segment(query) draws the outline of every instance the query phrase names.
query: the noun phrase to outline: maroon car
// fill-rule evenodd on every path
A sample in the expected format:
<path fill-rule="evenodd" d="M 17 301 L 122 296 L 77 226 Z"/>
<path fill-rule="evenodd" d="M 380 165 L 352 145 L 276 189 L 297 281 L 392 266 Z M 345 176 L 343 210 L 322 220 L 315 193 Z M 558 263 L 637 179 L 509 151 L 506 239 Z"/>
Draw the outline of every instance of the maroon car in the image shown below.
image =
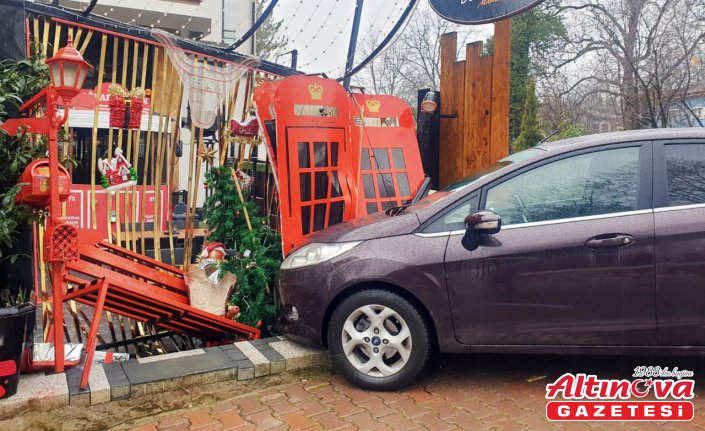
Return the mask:
<path fill-rule="evenodd" d="M 441 190 L 410 206 L 330 228 L 311 237 L 311 242 L 294 252 L 283 262 L 277 294 L 281 330 L 291 338 L 326 345 L 336 363 L 350 380 L 368 389 L 400 389 L 414 380 L 427 363 L 432 348 L 444 352 L 577 353 L 705 353 L 705 129 L 662 129 L 595 135 L 546 144 L 509 156 L 481 173 Z"/>

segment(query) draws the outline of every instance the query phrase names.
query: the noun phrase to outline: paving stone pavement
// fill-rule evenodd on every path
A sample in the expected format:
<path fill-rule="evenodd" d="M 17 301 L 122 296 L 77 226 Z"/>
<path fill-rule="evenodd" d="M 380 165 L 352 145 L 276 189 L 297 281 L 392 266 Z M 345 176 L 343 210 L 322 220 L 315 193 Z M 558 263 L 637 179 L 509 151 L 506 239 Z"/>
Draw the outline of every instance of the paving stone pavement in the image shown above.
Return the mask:
<path fill-rule="evenodd" d="M 353 387 L 338 374 L 324 372 L 312 379 L 274 387 L 225 401 L 162 414 L 118 427 L 135 431 L 220 430 L 398 430 L 428 429 L 441 431 L 454 429 L 511 431 L 520 430 L 572 430 L 581 431 L 604 430 L 704 430 L 705 424 L 705 360 L 689 358 L 648 358 L 486 355 L 467 356 L 449 355 L 441 358 L 424 375 L 415 386 L 400 392 L 371 392 Z M 545 418 L 545 385 L 565 372 L 597 373 L 600 378 L 631 378 L 634 367 L 639 365 L 659 365 L 694 371 L 696 380 L 695 417 L 692 422 L 610 422 L 548 422 Z"/>

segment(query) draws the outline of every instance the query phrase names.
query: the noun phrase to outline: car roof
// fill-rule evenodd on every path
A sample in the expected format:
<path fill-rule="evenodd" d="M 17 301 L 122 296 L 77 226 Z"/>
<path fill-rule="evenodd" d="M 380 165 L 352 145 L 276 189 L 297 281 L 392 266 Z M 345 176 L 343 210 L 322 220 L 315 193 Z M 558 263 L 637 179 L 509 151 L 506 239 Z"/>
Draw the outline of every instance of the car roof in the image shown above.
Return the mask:
<path fill-rule="evenodd" d="M 544 143 L 534 147 L 547 151 L 551 151 L 567 149 L 574 150 L 576 149 L 615 143 L 654 140 L 693 139 L 705 139 L 705 127 L 694 127 L 692 128 L 673 128 L 645 129 L 594 134 L 550 142 Z"/>

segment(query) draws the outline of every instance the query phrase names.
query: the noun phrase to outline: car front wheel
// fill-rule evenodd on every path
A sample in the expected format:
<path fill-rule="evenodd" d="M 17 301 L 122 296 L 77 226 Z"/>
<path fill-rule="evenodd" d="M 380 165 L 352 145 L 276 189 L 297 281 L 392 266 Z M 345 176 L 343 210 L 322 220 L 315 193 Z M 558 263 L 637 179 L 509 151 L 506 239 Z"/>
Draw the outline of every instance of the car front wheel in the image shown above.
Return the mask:
<path fill-rule="evenodd" d="M 336 308 L 332 314 L 327 336 L 332 360 L 349 380 L 361 387 L 374 390 L 396 390 L 408 386 L 417 377 L 427 364 L 430 352 L 429 332 L 427 326 L 418 310 L 404 297 L 385 290 L 366 290 L 354 294 L 344 299 Z"/>

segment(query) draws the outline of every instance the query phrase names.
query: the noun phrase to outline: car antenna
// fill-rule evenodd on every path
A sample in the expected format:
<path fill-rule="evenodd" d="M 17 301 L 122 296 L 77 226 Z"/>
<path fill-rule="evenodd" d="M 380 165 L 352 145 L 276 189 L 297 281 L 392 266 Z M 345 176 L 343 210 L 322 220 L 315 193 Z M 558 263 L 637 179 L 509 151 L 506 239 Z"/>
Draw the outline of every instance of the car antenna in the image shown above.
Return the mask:
<path fill-rule="evenodd" d="M 546 142 L 549 139 L 555 135 L 563 129 L 563 127 L 559 127 L 556 129 L 551 133 L 543 139 L 536 144 L 537 145 L 539 145 Z"/>

